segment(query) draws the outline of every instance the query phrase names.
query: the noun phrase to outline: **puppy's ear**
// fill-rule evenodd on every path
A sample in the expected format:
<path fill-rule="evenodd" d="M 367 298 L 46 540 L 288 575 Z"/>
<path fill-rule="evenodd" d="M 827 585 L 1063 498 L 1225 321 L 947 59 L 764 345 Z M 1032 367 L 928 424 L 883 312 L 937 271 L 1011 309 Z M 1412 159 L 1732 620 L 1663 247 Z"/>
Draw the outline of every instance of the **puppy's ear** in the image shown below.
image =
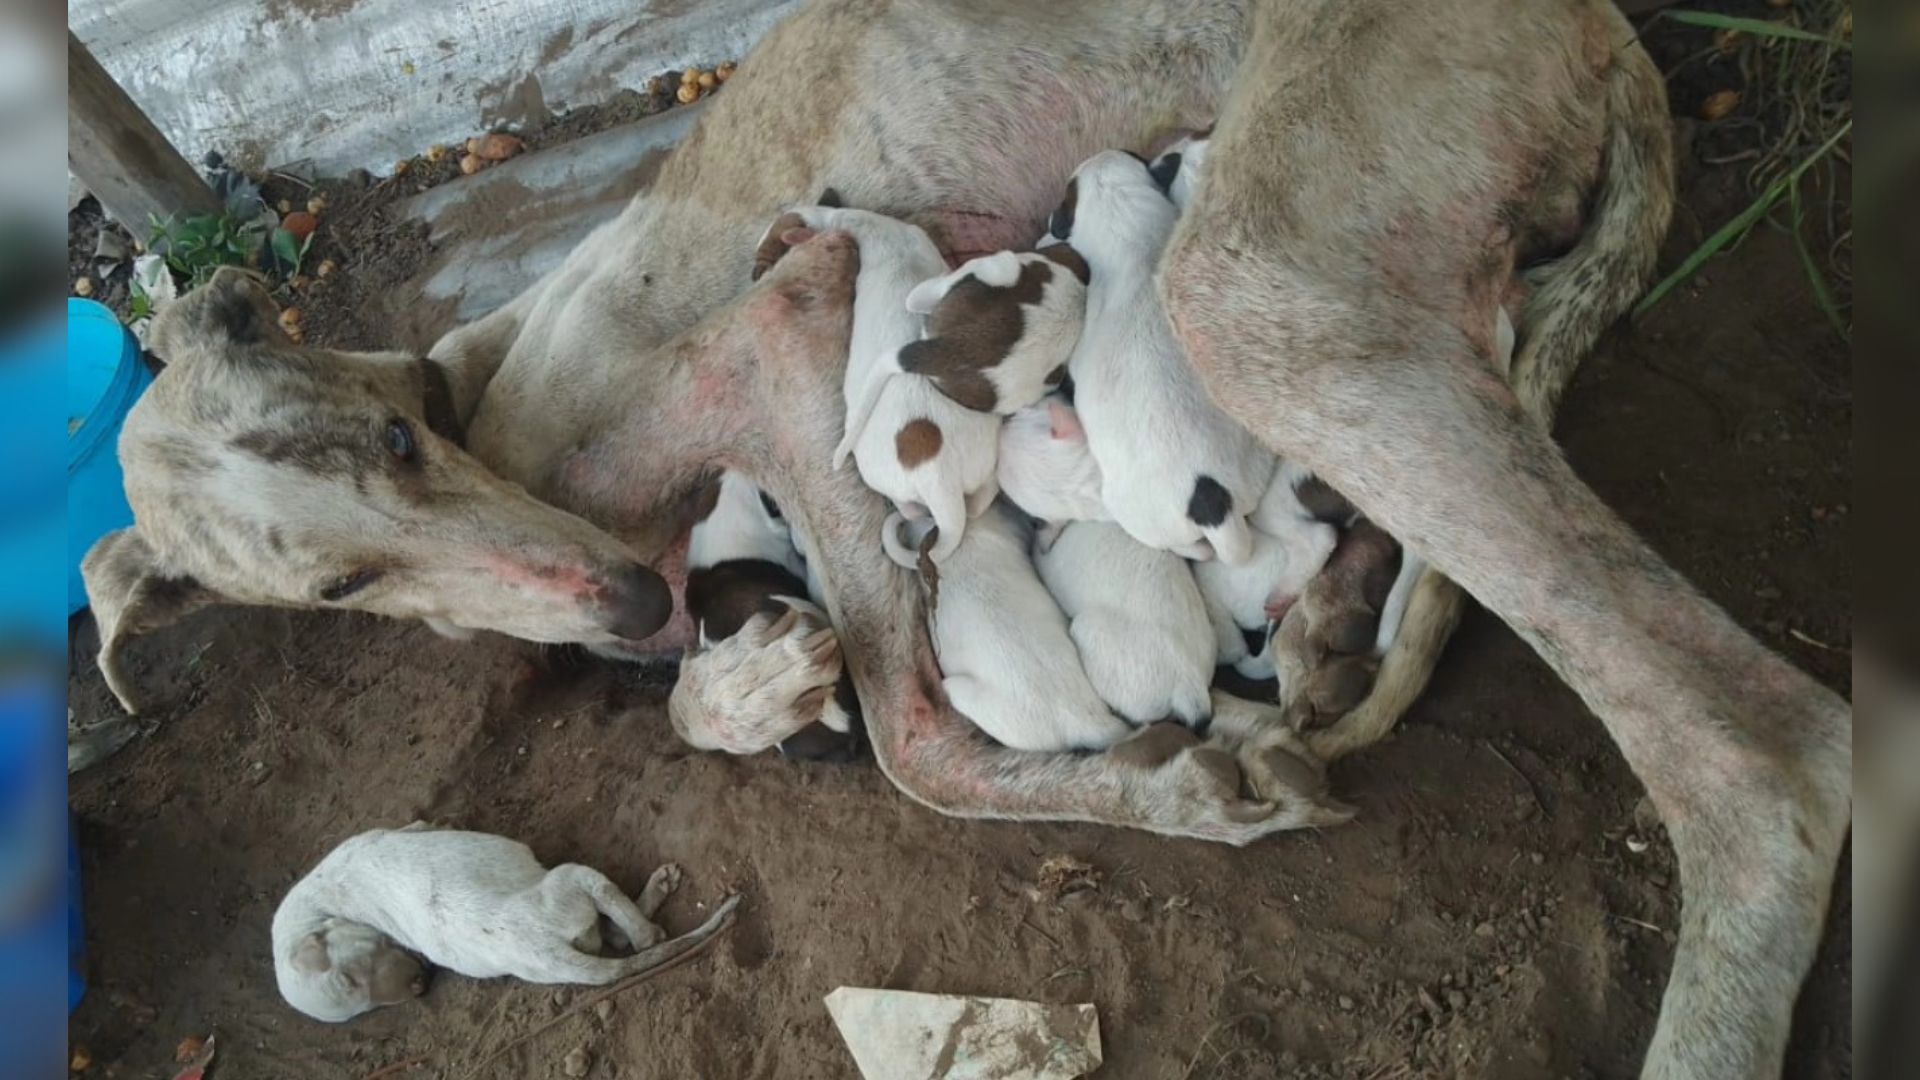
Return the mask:
<path fill-rule="evenodd" d="M 970 269 L 964 267 L 942 276 L 921 282 L 910 291 L 905 302 L 906 311 L 913 314 L 926 315 L 934 311 L 945 296 L 962 280 L 970 274 Z"/>
<path fill-rule="evenodd" d="M 1171 185 L 1178 174 L 1183 156 L 1179 151 L 1170 151 L 1157 158 L 1149 167 L 1149 173 L 1162 192 L 1170 194 Z"/>
<path fill-rule="evenodd" d="M 798 212 L 787 212 L 776 218 L 763 236 L 756 250 L 751 279 L 756 281 L 783 258 L 790 248 L 803 241 L 807 237 L 797 237 L 798 232 L 805 231 L 811 235 L 804 218 Z"/>
<path fill-rule="evenodd" d="M 1037 250 L 1041 255 L 1068 270 L 1084 285 L 1090 283 L 1090 267 L 1080 253 L 1067 244 L 1052 244 Z"/>
<path fill-rule="evenodd" d="M 843 198 L 836 188 L 829 186 L 824 188 L 816 202 L 819 206 L 831 208 L 842 208 L 846 205 Z"/>
<path fill-rule="evenodd" d="M 279 325 L 276 309 L 258 275 L 236 267 L 223 267 L 204 285 L 166 306 L 153 320 L 146 344 L 156 356 L 170 364 L 190 359 L 196 352 L 228 345 L 291 344 Z"/>
<path fill-rule="evenodd" d="M 1048 400 L 1048 408 L 1052 437 L 1057 440 L 1080 441 L 1085 439 L 1085 433 L 1076 411 L 1058 400 Z"/>
<path fill-rule="evenodd" d="M 1058 240 L 1065 241 L 1070 239 L 1077 202 L 1077 178 L 1069 181 L 1063 200 L 1050 217 L 1048 223 L 1048 234 Z"/>
<path fill-rule="evenodd" d="M 102 640 L 97 662 L 110 690 L 129 714 L 138 713 L 137 705 L 120 666 L 121 652 L 131 637 L 163 627 L 222 598 L 190 576 L 169 572 L 135 526 L 109 533 L 96 542 L 82 562 L 82 576 Z"/>
<path fill-rule="evenodd" d="M 332 962 L 327 950 L 325 938 L 323 932 L 315 931 L 305 936 L 295 947 L 290 957 L 290 961 L 294 970 L 302 974 L 311 975 L 323 974 L 331 970 Z"/>

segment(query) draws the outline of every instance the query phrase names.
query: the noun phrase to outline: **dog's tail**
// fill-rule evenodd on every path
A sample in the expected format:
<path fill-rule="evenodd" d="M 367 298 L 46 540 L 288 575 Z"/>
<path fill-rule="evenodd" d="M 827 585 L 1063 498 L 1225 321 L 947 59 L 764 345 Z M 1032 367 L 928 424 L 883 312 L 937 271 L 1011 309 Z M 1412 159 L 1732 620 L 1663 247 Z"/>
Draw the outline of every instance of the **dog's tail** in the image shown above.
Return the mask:
<path fill-rule="evenodd" d="M 1419 578 L 1394 643 L 1382 661 L 1373 688 L 1365 700 L 1331 727 L 1308 733 L 1309 745 L 1321 760 L 1327 762 L 1366 747 L 1383 738 L 1422 693 L 1465 606 L 1463 590 L 1439 572 L 1428 568 Z"/>
<path fill-rule="evenodd" d="M 628 978 L 656 973 L 688 954 L 700 949 L 731 925 L 741 896 L 736 894 L 726 897 L 704 923 L 688 933 L 640 950 L 631 956 L 618 958 L 618 978 Z"/>
<path fill-rule="evenodd" d="M 896 509 L 886 518 L 881 531 L 882 548 L 892 561 L 907 570 L 917 570 L 919 566 L 918 546 L 924 539 L 924 531 L 916 530 L 916 535 L 911 545 L 900 535 L 908 523 L 903 513 Z"/>
<path fill-rule="evenodd" d="M 1566 255 L 1524 272 L 1531 291 L 1518 320 L 1518 346 L 1509 378 L 1524 409 L 1540 423 L 1550 425 L 1561 394 L 1581 360 L 1590 352 L 1604 330 L 1617 320 L 1639 296 L 1651 274 L 1672 214 L 1674 178 L 1673 152 L 1664 83 L 1650 56 L 1633 40 L 1633 28 L 1615 11 L 1614 39 L 1622 43 L 1607 85 L 1607 134 L 1603 170 L 1585 232 Z"/>
<path fill-rule="evenodd" d="M 855 399 L 849 406 L 842 440 L 833 451 L 832 466 L 836 471 L 843 466 L 870 419 L 884 389 L 899 369 L 897 354 L 889 353 L 875 360 L 876 367 L 882 369 L 869 372 Z"/>

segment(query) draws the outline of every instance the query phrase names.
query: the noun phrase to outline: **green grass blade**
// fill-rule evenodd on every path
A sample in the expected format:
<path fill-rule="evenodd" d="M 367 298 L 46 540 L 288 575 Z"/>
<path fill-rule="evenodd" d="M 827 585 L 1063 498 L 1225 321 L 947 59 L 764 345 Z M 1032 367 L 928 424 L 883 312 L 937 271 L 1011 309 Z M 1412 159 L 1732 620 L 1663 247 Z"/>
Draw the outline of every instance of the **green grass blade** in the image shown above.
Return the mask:
<path fill-rule="evenodd" d="M 1824 143 L 1784 176 L 1776 180 L 1736 217 L 1714 233 L 1698 248 L 1687 257 L 1678 268 L 1652 288 L 1633 310 L 1632 317 L 1638 319 L 1657 304 L 1671 291 L 1690 277 L 1706 262 L 1740 237 L 1773 208 L 1805 171 L 1835 147 L 1851 130 L 1853 122 L 1849 119 Z"/>
<path fill-rule="evenodd" d="M 1815 297 L 1816 302 L 1842 339 L 1850 341 L 1850 335 L 1838 304 L 1824 276 L 1806 243 L 1803 227 L 1804 219 L 1799 185 L 1797 177 L 1789 185 L 1792 220 L 1792 229 L 1795 246 Z"/>
<path fill-rule="evenodd" d="M 1761 37 L 1806 41 L 1850 50 L 1851 44 L 1845 41 L 1774 21 L 1723 15 L 1712 13 L 1670 9 L 1664 12 L 1664 16 L 1685 24 L 1715 29 L 1735 30 Z"/>

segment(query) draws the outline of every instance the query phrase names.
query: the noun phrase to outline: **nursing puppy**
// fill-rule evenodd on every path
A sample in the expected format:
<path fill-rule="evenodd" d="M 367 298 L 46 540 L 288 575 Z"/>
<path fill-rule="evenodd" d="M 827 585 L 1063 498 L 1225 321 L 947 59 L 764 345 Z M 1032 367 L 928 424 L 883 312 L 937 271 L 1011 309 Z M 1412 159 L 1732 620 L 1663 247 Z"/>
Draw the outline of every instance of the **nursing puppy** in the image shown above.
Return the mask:
<path fill-rule="evenodd" d="M 1338 541 L 1338 529 L 1315 518 L 1301 502 L 1293 484 L 1296 477 L 1305 473 L 1282 466 L 1277 471 L 1250 518 L 1253 538 L 1252 555 L 1244 564 L 1229 565 L 1217 560 L 1193 563 L 1193 574 L 1206 607 L 1215 638 L 1218 664 L 1229 665 L 1246 678 L 1261 680 L 1275 677 L 1275 669 L 1267 647 L 1272 627 L 1286 614 L 1307 584 L 1323 567 Z"/>
<path fill-rule="evenodd" d="M 1001 428 L 996 474 L 1001 491 L 1019 508 L 1043 524 L 1039 540 L 1042 549 L 1049 546 L 1067 521 L 1112 521 L 1103 499 L 1101 470 L 1088 447 L 1085 431 L 1074 408 L 1056 393 L 1010 416 Z"/>
<path fill-rule="evenodd" d="M 1071 244 L 1087 261 L 1091 272 L 1086 326 L 1070 363 L 1077 410 L 1103 477 L 1103 499 L 1114 520 L 1142 543 L 1197 559 L 1217 557 L 1236 565 L 1251 556 L 1252 540 L 1246 516 L 1256 506 L 1274 469 L 1274 457 L 1213 404 L 1180 348 L 1155 290 L 1152 273 L 1178 215 L 1139 159 L 1118 150 L 1091 157 L 1076 170 L 1065 199 L 1050 221 L 1050 234 Z"/>
<path fill-rule="evenodd" d="M 1140 544 L 1114 523 L 1079 521 L 1067 525 L 1049 549 L 1036 552 L 1034 561 L 1041 579 L 1069 621 L 1069 630 L 1087 676 L 1104 701 L 1124 719 L 1139 725 L 1175 718 L 1191 728 L 1202 728 L 1211 715 L 1210 686 L 1216 659 L 1208 613 L 1188 565 L 1177 555 Z"/>
<path fill-rule="evenodd" d="M 740 473 L 724 472 L 689 539 L 686 604 L 698 634 L 698 645 L 685 657 L 668 705 L 669 720 L 682 740 L 698 749 L 749 755 L 777 745 L 786 756 L 810 759 L 851 760 L 859 742 L 852 726 L 858 703 L 826 615 L 809 597 L 804 564 L 791 539 L 792 532 L 769 498 Z"/>
<path fill-rule="evenodd" d="M 1064 615 L 1033 569 L 1026 530 L 1006 509 L 991 508 L 973 522 L 960 546 L 939 570 L 929 618 L 932 641 L 943 675 L 943 685 L 952 706 L 999 743 L 1014 749 L 1051 752 L 1103 748 L 1124 739 L 1133 729 L 1110 711 L 1087 677 Z M 893 516 L 883 537 L 890 557 L 911 566 L 921 536 L 901 537 L 899 531 L 919 534 L 926 528 Z"/>
<path fill-rule="evenodd" d="M 968 518 L 981 512 L 998 493 L 994 473 L 999 421 L 993 415 L 964 408 L 941 393 L 927 377 L 900 372 L 898 351 L 920 337 L 921 317 L 907 309 L 907 298 L 918 283 L 946 274 L 946 262 L 932 241 L 916 226 L 870 212 L 834 207 L 812 207 L 784 214 L 770 227 L 756 251 L 755 277 L 778 262 L 788 249 L 820 231 L 843 231 L 853 236 L 860 252 L 849 357 L 843 388 L 847 409 L 843 438 L 832 455 L 835 468 L 843 465 L 850 451 L 865 484 L 890 499 L 909 520 L 930 515 L 941 530 L 929 558 L 942 563 L 962 539 Z"/>
<path fill-rule="evenodd" d="M 939 390 L 965 408 L 1005 415 L 1032 404 L 1060 385 L 1085 319 L 1086 264 L 1069 246 L 1055 244 L 1035 252 L 1003 251 L 968 261 L 950 274 L 921 283 L 907 297 L 908 310 L 927 316 L 922 338 L 898 353 L 900 369 L 928 377 Z"/>
<path fill-rule="evenodd" d="M 491 834 L 436 829 L 416 822 L 399 830 L 372 829 L 339 845 L 286 894 L 272 921 L 272 946 L 278 987 L 288 1004 L 319 1021 L 338 1022 L 425 992 L 427 972 L 414 953 L 439 966 L 473 978 L 511 977 L 540 984 L 604 984 L 649 971 L 701 944 L 727 926 L 739 897 L 728 896 L 700 928 L 670 941 L 651 918 L 682 880 L 679 867 L 669 864 L 654 871 L 636 903 L 597 870 L 571 863 L 545 870 L 524 844 Z M 625 957 L 600 956 L 603 917 L 615 944 L 639 950 Z"/>
<path fill-rule="evenodd" d="M 1184 212 L 1193 200 L 1204 169 L 1210 143 L 1211 128 L 1180 139 L 1154 159 L 1149 168 L 1150 174 L 1180 212 Z"/>

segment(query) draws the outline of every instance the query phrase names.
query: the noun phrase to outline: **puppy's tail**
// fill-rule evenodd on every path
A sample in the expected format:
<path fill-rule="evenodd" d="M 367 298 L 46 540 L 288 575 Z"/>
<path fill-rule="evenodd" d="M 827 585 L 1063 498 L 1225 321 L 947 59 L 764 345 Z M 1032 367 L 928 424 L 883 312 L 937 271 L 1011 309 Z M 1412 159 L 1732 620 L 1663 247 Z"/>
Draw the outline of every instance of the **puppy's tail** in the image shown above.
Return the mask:
<path fill-rule="evenodd" d="M 942 563 L 958 547 L 969 521 L 965 496 L 957 477 L 936 476 L 936 484 L 927 492 L 929 511 L 938 529 L 938 535 L 927 557 L 934 563 Z"/>
<path fill-rule="evenodd" d="M 1310 746 L 1320 759 L 1327 762 L 1366 747 L 1384 737 L 1423 691 L 1464 608 L 1464 593 L 1454 582 L 1429 567 L 1419 576 L 1393 644 L 1382 661 L 1373 688 L 1367 698 L 1333 725 L 1306 735 Z"/>
<path fill-rule="evenodd" d="M 883 524 L 881 535 L 882 547 L 891 560 L 901 567 L 910 570 L 919 570 L 919 555 L 916 544 L 911 546 L 901 538 L 901 533 L 907 524 L 906 518 L 899 510 L 895 510 L 887 518 Z"/>
<path fill-rule="evenodd" d="M 883 391 L 894 375 L 899 371 L 897 353 L 890 352 L 875 361 L 878 370 L 870 371 L 849 408 L 842 439 L 833 452 L 832 465 L 835 471 L 843 467 L 855 444 L 869 421 Z"/>
<path fill-rule="evenodd" d="M 1655 268 L 1659 247 L 1671 219 L 1673 199 L 1673 152 L 1664 81 L 1648 55 L 1634 40 L 1634 31 L 1623 16 L 1612 10 L 1610 32 L 1619 45 L 1607 86 L 1608 134 L 1602 175 L 1585 232 L 1569 253 L 1524 273 L 1531 290 L 1518 319 L 1518 347 L 1509 378 L 1523 407 L 1540 423 L 1550 427 L 1559 397 L 1582 359 L 1590 352 L 1604 330 L 1629 309 Z"/>
<path fill-rule="evenodd" d="M 740 897 L 736 894 L 729 896 L 718 905 L 714 912 L 703 924 L 688 933 L 641 950 L 631 956 L 618 959 L 619 979 L 654 973 L 671 964 L 686 954 L 701 948 L 731 925 Z"/>
<path fill-rule="evenodd" d="M 1245 516 L 1231 512 L 1218 526 L 1202 527 L 1203 534 L 1212 547 L 1216 557 L 1225 564 L 1237 566 L 1246 563 L 1252 555 L 1254 541 L 1251 529 Z"/>

